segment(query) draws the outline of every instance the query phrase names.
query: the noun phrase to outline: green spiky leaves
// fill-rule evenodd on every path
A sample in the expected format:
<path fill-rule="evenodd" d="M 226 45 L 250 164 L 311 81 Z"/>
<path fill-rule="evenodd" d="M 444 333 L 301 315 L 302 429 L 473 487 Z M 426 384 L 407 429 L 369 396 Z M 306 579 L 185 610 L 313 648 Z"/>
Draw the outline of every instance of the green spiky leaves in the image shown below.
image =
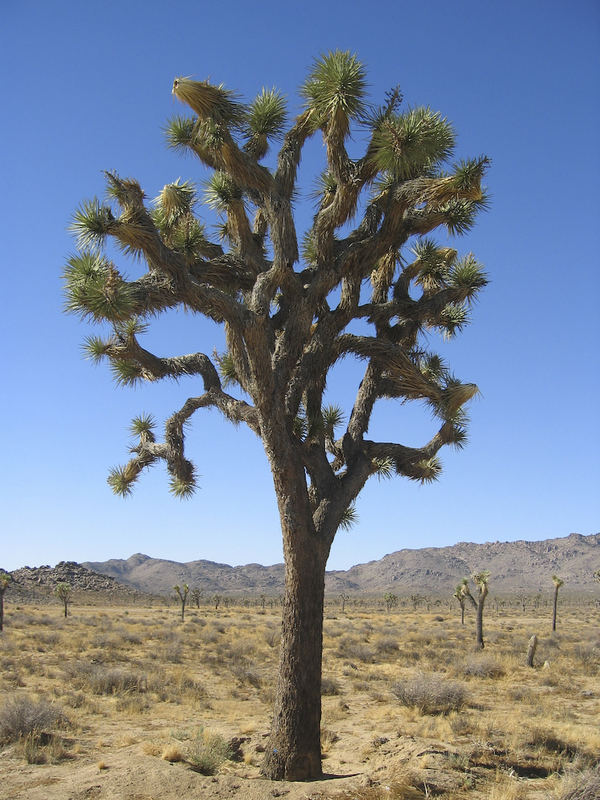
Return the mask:
<path fill-rule="evenodd" d="M 470 253 L 454 265 L 448 277 L 448 285 L 465 290 L 465 299 L 469 301 L 473 300 L 477 293 L 489 283 L 488 278 L 481 264 L 474 258 L 473 254 Z"/>
<path fill-rule="evenodd" d="M 129 430 L 131 434 L 147 441 L 154 441 L 154 429 L 156 425 L 156 419 L 150 414 L 142 414 L 132 419 Z"/>
<path fill-rule="evenodd" d="M 191 182 L 183 182 L 179 179 L 171 184 L 166 184 L 154 202 L 159 213 L 159 217 L 163 227 L 171 227 L 182 217 L 191 213 L 196 197 L 195 188 Z"/>
<path fill-rule="evenodd" d="M 239 383 L 239 381 L 233 357 L 229 352 L 222 353 L 222 354 L 215 352 L 214 355 L 223 384 L 224 388 Z"/>
<path fill-rule="evenodd" d="M 263 88 L 261 92 L 250 105 L 245 125 L 245 135 L 248 140 L 245 149 L 257 159 L 263 158 L 268 149 L 269 140 L 278 139 L 282 136 L 286 121 L 286 105 L 284 97 L 274 88 L 269 90 Z"/>
<path fill-rule="evenodd" d="M 350 505 L 350 506 L 346 508 L 340 520 L 338 528 L 342 530 L 347 531 L 356 525 L 359 519 L 358 514 L 354 505 Z"/>
<path fill-rule="evenodd" d="M 206 185 L 205 192 L 205 202 L 212 208 L 221 213 L 225 213 L 233 204 L 241 202 L 243 198 L 242 192 L 230 177 L 224 171 L 215 171 Z"/>
<path fill-rule="evenodd" d="M 411 465 L 409 469 L 402 472 L 411 479 L 418 481 L 422 484 L 431 483 L 438 479 L 442 471 L 442 464 L 436 455 L 427 459 L 423 459 Z"/>
<path fill-rule="evenodd" d="M 106 321 L 117 322 L 128 318 L 132 313 L 134 305 L 134 297 L 132 288 L 122 277 L 112 262 L 100 254 L 88 251 L 69 258 L 63 274 L 66 298 L 65 311 L 79 314 L 84 318 L 91 318 L 94 322 Z"/>
<path fill-rule="evenodd" d="M 74 214 L 70 229 L 75 234 L 78 246 L 83 249 L 88 249 L 92 250 L 101 248 L 114 223 L 114 217 L 110 208 L 100 205 L 99 200 L 95 198 L 88 201 L 83 201 Z"/>
<path fill-rule="evenodd" d="M 115 467 L 110 470 L 107 482 L 112 489 L 113 493 L 122 497 L 127 497 L 131 495 L 133 490 L 133 485 L 138 476 L 137 472 L 132 470 L 128 464 L 126 467 Z"/>
<path fill-rule="evenodd" d="M 435 112 L 427 107 L 419 107 L 400 115 L 389 115 L 380 121 L 373 137 L 373 150 L 372 157 L 378 169 L 391 175 L 396 179 L 404 180 L 415 177 L 422 172 L 446 161 L 452 154 L 455 144 L 455 135 L 451 125 L 439 112 Z"/>
<path fill-rule="evenodd" d="M 335 429 L 343 424 L 344 420 L 344 415 L 342 410 L 339 406 L 329 405 L 322 408 L 322 422 L 325 433 L 329 438 L 333 439 L 335 435 Z"/>
<path fill-rule="evenodd" d="M 314 63 L 308 78 L 300 90 L 306 101 L 306 106 L 314 114 L 315 126 L 325 129 L 330 126 L 336 126 L 343 135 L 347 134 L 350 120 L 362 118 L 364 110 L 363 100 L 366 89 L 366 73 L 364 67 L 357 58 L 348 51 L 336 50 L 320 57 Z"/>
<path fill-rule="evenodd" d="M 85 339 L 82 348 L 84 352 L 84 356 L 95 363 L 98 363 L 107 356 L 111 346 L 111 342 L 105 340 L 100 337 L 90 336 Z"/>
<path fill-rule="evenodd" d="M 184 479 L 177 477 L 172 477 L 169 483 L 169 491 L 176 497 L 180 499 L 188 499 L 196 492 L 196 486 L 195 477 L 193 476 L 188 479 Z"/>

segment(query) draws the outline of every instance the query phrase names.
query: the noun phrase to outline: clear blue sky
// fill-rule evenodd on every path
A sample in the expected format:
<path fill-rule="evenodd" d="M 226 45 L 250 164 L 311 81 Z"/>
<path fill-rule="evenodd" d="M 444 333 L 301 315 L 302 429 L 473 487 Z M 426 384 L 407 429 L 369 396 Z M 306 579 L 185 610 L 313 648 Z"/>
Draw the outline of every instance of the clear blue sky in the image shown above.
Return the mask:
<path fill-rule="evenodd" d="M 2 77 L 2 216 L 3 312 L 0 322 L 3 347 L 1 522 L 0 566 L 8 569 L 59 561 L 125 558 L 135 552 L 182 561 L 204 558 L 234 564 L 281 561 L 280 534 L 270 475 L 258 440 L 243 428 L 234 429 L 214 412 L 196 415 L 188 446 L 199 470 L 201 488 L 190 502 L 171 498 L 162 469 L 147 472 L 128 501 L 113 496 L 105 482 L 109 467 L 126 461 L 130 418 L 143 410 L 162 420 L 197 389 L 188 385 L 151 386 L 135 390 L 115 388 L 105 367 L 93 367 L 81 357 L 80 345 L 90 328 L 62 312 L 61 269 L 74 244 L 66 228 L 80 200 L 104 193 L 103 168 L 138 178 L 150 198 L 179 175 L 201 184 L 207 177 L 200 164 L 166 150 L 162 128 L 169 116 L 186 111 L 171 96 L 172 78 L 182 74 L 224 83 L 250 99 L 264 86 L 277 85 L 288 97 L 292 115 L 301 107 L 297 91 L 314 57 L 330 49 L 351 49 L 367 66 L 373 103 L 381 103 L 385 91 L 399 82 L 407 105 L 430 105 L 452 120 L 458 133 L 458 157 L 487 154 L 494 160 L 487 181 L 492 197 L 491 209 L 456 246 L 485 262 L 491 279 L 464 334 L 443 350 L 458 377 L 478 384 L 483 395 L 473 404 L 469 446 L 462 453 L 442 452 L 445 470 L 437 485 L 421 487 L 401 479 L 368 485 L 357 505 L 360 522 L 350 533 L 339 532 L 328 567 L 345 568 L 405 547 L 440 546 L 462 541 L 535 539 L 598 531 L 599 444 L 599 146 L 600 8 L 595 0 L 543 0 L 496 2 L 314 2 L 209 3 L 124 0 L 99 3 L 3 0 L 0 40 L 0 73 Z M 190 318 L 157 320 L 147 341 L 161 356 L 222 347 L 219 330 Z M 426 409 L 384 407 L 375 424 L 404 443 L 420 445 L 433 426 Z M 348 407 L 356 373 L 341 370 L 329 398 Z M 307 151 L 302 173 L 306 188 L 320 167 L 319 141 Z M 299 200 L 299 221 L 310 218 L 311 200 Z"/>

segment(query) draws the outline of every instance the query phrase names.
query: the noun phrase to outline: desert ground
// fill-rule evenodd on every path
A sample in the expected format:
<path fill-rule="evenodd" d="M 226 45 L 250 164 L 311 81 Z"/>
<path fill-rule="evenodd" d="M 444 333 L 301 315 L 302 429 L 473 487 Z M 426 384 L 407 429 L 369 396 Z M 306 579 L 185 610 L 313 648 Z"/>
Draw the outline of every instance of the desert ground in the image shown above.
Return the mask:
<path fill-rule="evenodd" d="M 558 632 L 551 634 L 551 610 L 547 604 L 489 603 L 484 620 L 485 650 L 475 651 L 475 614 L 469 608 L 462 626 L 459 606 L 447 600 L 415 608 L 408 600 L 387 613 L 380 603 L 330 600 L 325 613 L 322 743 L 325 779 L 309 783 L 276 783 L 260 778 L 260 764 L 269 727 L 277 664 L 280 621 L 278 605 L 258 600 L 242 605 L 188 607 L 182 622 L 178 606 L 89 606 L 73 603 L 66 619 L 59 603 L 42 605 L 11 604 L 7 593 L 4 631 L 0 635 L 0 800 L 180 800 L 184 798 L 310 799 L 371 800 L 437 797 L 443 800 L 595 800 L 600 796 L 600 609 L 595 602 L 559 604 Z M 534 632 L 540 638 L 533 668 L 526 664 L 527 644 Z"/>

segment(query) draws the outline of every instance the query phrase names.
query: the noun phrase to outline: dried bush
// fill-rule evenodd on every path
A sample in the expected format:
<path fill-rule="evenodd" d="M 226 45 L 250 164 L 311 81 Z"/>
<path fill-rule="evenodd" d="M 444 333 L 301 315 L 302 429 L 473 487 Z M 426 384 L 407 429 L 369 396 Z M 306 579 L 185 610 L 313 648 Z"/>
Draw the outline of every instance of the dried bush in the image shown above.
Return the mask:
<path fill-rule="evenodd" d="M 0 742 L 5 743 L 18 740 L 30 736 L 39 736 L 42 732 L 47 733 L 50 729 L 67 725 L 69 720 L 61 709 L 42 700 L 34 700 L 25 696 L 9 699 L 0 710 Z"/>
<path fill-rule="evenodd" d="M 118 667 L 109 668 L 105 666 L 82 663 L 76 663 L 68 666 L 65 671 L 69 678 L 73 687 L 79 689 L 86 689 L 97 695 L 112 694 L 123 692 L 145 692 L 148 688 L 148 681 L 145 674 Z"/>
<path fill-rule="evenodd" d="M 375 653 L 373 649 L 355 637 L 345 636 L 340 639 L 336 653 L 337 657 L 361 661 L 365 663 L 372 663 L 375 658 Z"/>
<path fill-rule="evenodd" d="M 597 800 L 600 796 L 600 765 L 596 765 L 596 767 L 580 773 L 570 775 L 565 778 L 556 800 Z"/>
<path fill-rule="evenodd" d="M 340 686 L 338 682 L 334 679 L 326 677 L 323 677 L 321 683 L 321 694 L 330 696 L 339 695 L 340 693 Z"/>
<path fill-rule="evenodd" d="M 466 676 L 481 678 L 496 678 L 505 675 L 505 671 L 503 667 L 494 657 L 487 655 L 475 655 L 469 658 L 463 663 L 461 672 Z"/>
<path fill-rule="evenodd" d="M 399 650 L 399 646 L 397 637 L 390 635 L 384 635 L 375 640 L 375 648 L 378 656 L 393 656 L 397 654 Z"/>
<path fill-rule="evenodd" d="M 187 750 L 186 755 L 186 759 L 194 769 L 204 775 L 214 775 L 225 761 L 231 758 L 231 748 L 228 742 L 220 735 L 208 732 L 200 729 L 194 740 Z"/>
<path fill-rule="evenodd" d="M 438 675 L 432 674 L 421 674 L 412 679 L 397 683 L 392 687 L 392 691 L 402 705 L 418 709 L 425 714 L 446 714 L 460 709 L 466 704 L 466 691 L 464 686 L 458 682 L 450 681 Z"/>

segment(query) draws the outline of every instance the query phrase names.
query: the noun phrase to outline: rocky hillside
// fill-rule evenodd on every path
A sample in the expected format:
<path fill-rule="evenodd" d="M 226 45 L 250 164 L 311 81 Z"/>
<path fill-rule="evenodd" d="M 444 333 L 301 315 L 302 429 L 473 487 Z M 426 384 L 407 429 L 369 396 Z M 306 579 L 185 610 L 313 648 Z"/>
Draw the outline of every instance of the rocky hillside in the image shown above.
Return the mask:
<path fill-rule="evenodd" d="M 593 577 L 594 571 L 600 569 L 600 534 L 587 535 L 573 534 L 566 537 L 533 542 L 460 543 L 449 547 L 400 550 L 375 561 L 355 566 L 346 571 L 327 572 L 326 589 L 329 594 L 344 592 L 376 595 L 390 590 L 399 595 L 451 593 L 459 580 L 475 571 L 487 569 L 491 572 L 490 589 L 495 594 L 552 593 L 551 575 L 557 573 L 565 582 L 564 593 L 593 595 L 600 592 L 600 587 Z M 136 554 L 125 560 L 111 560 L 103 562 L 86 562 L 83 566 L 113 578 L 133 588 L 156 594 L 170 594 L 174 584 L 186 583 L 191 587 L 201 587 L 205 595 L 220 593 L 232 595 L 280 594 L 283 590 L 283 565 L 263 566 L 256 564 L 235 567 L 204 560 L 182 563 Z"/>
<path fill-rule="evenodd" d="M 48 565 L 33 567 L 26 566 L 9 573 L 12 579 L 9 588 L 11 600 L 46 602 L 52 598 L 56 584 L 63 582 L 69 584 L 72 590 L 72 598 L 74 602 L 99 600 L 118 603 L 138 601 L 146 596 L 142 590 L 124 584 L 107 575 L 101 574 L 75 562 L 66 562 L 62 561 L 52 568 Z"/>

